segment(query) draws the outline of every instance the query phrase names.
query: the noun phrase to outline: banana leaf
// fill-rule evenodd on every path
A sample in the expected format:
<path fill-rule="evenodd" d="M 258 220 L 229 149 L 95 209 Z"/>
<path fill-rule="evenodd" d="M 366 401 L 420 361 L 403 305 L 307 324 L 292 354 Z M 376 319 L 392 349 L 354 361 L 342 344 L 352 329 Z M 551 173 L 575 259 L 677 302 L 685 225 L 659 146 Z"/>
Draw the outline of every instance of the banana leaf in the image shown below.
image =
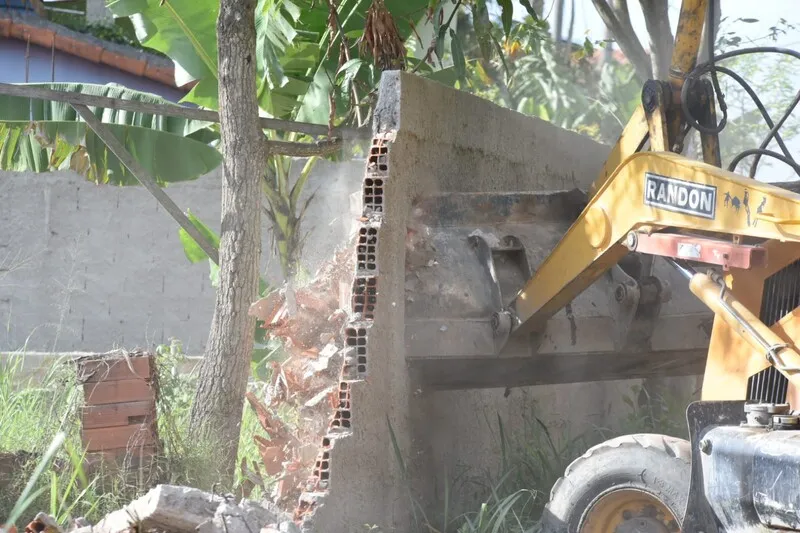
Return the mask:
<path fill-rule="evenodd" d="M 101 122 L 143 127 L 163 131 L 184 137 L 189 137 L 206 142 L 218 139 L 218 134 L 211 129 L 214 123 L 177 117 L 156 115 L 146 113 L 100 108 L 89 106 L 90 109 Z M 17 121 L 78 121 L 78 115 L 69 103 L 13 96 L 0 95 L 0 120 Z M 106 85 L 83 83 L 30 83 L 17 85 L 24 87 L 43 88 L 52 90 L 136 101 L 140 102 L 167 105 L 175 104 L 157 95 L 130 89 L 118 84 L 111 83 Z"/>
<path fill-rule="evenodd" d="M 219 12 L 219 0 L 107 0 L 107 7 L 117 17 L 129 17 L 135 29 L 137 38 L 143 46 L 157 50 L 169 56 L 176 63 L 176 82 L 180 85 L 196 80 L 218 77 L 217 66 L 216 20 Z"/>
<path fill-rule="evenodd" d="M 85 123 L 60 121 L 1 121 L 0 126 L 0 170 L 45 172 L 52 170 L 73 170 L 96 184 L 139 185 L 138 181 Z M 141 127 L 116 124 L 106 124 L 112 133 L 116 136 L 143 167 L 149 171 L 159 185 L 196 179 L 217 167 L 221 161 L 221 155 L 216 149 L 202 142 L 163 131 Z"/>

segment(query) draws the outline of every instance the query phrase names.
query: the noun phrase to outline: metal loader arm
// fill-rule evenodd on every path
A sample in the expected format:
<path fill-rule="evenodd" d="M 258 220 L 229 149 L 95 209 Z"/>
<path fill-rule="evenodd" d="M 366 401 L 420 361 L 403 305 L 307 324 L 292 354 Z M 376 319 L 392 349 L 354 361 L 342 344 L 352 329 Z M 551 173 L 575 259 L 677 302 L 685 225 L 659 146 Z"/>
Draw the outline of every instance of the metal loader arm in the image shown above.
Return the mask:
<path fill-rule="evenodd" d="M 576 221 L 508 308 L 512 318 L 511 332 L 523 333 L 537 330 L 555 313 L 595 281 L 622 258 L 629 250 L 624 243 L 631 231 L 669 228 L 756 238 L 800 242 L 800 202 L 800 195 L 768 184 L 755 181 L 710 165 L 667 152 L 640 152 L 628 158 L 603 184 Z"/>
<path fill-rule="evenodd" d="M 695 67 L 707 8 L 707 0 L 684 0 L 682 4 L 668 82 L 648 81 L 643 90 L 643 104 L 637 107 L 589 191 L 590 201 L 581 215 L 546 260 L 504 311 L 496 315 L 494 322 L 500 337 L 516 332 L 522 333 L 541 329 L 548 319 L 620 260 L 628 251 L 619 241 L 630 231 L 652 224 L 663 226 L 675 225 L 686 229 L 703 229 L 713 225 L 711 231 L 730 230 L 725 217 L 711 221 L 655 209 L 643 203 L 645 172 L 653 172 L 701 183 L 707 180 L 741 179 L 732 174 L 682 158 L 670 159 L 668 150 L 681 149 L 684 121 L 678 100 L 686 75 Z M 704 160 L 719 165 L 717 136 L 702 135 Z M 706 91 L 706 119 L 713 118 L 713 93 Z M 664 153 L 640 152 L 649 138 L 651 150 Z"/>

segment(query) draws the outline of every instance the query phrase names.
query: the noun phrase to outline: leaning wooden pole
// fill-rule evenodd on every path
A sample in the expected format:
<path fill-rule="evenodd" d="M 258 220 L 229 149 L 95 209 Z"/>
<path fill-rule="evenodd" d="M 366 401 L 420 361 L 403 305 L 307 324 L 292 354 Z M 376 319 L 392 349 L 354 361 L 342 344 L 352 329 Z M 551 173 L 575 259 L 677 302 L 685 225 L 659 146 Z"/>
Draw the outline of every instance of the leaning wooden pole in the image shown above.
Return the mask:
<path fill-rule="evenodd" d="M 194 108 L 173 104 L 164 104 L 80 93 L 54 90 L 25 84 L 14 84 L 0 83 L 0 95 L 5 95 L 54 101 L 119 110 L 167 116 L 171 116 L 216 123 L 220 122 L 219 113 L 206 109 Z M 372 132 L 367 128 L 337 128 L 329 129 L 328 125 L 324 125 L 263 117 L 259 117 L 258 122 L 263 129 L 301 133 L 312 136 L 327 136 L 331 135 L 344 139 L 357 139 L 370 138 Z"/>

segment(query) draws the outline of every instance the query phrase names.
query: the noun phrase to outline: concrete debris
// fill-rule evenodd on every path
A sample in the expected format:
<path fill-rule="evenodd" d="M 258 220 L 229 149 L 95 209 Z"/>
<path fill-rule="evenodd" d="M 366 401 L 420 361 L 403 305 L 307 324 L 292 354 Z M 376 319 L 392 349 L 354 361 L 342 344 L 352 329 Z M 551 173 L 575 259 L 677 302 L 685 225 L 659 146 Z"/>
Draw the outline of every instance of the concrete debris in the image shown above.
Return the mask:
<path fill-rule="evenodd" d="M 322 437 L 326 434 L 336 403 L 342 363 L 342 330 L 346 322 L 354 316 L 349 299 L 355 271 L 354 256 L 355 240 L 342 247 L 316 274 L 313 279 L 303 285 L 294 285 L 292 289 L 296 312 L 291 312 L 286 290 L 277 290 L 252 304 L 249 314 L 257 318 L 271 338 L 280 340 L 287 358 L 281 362 L 271 361 L 272 379 L 264 391 L 251 391 L 247 398 L 267 435 L 254 437 L 262 457 L 265 473 L 278 480 L 273 496 L 278 503 L 296 501 L 310 476 Z M 282 405 L 299 410 L 300 418 L 288 428 L 275 414 Z"/>
<path fill-rule="evenodd" d="M 282 522 L 278 529 L 271 527 L 263 528 L 260 533 L 301 533 L 301 528 L 292 522 Z"/>
<path fill-rule="evenodd" d="M 330 396 L 335 390 L 335 386 L 332 386 L 323 390 L 311 399 L 304 403 L 304 407 L 309 408 L 313 408 L 317 406 L 321 402 Z"/>
<path fill-rule="evenodd" d="M 213 518 L 204 522 L 197 527 L 198 533 L 250 533 L 261 530 L 267 524 L 276 524 L 277 517 L 275 513 L 262 507 L 258 506 L 247 500 L 243 500 L 237 504 L 230 502 L 226 502 L 219 505 L 214 513 Z"/>
<path fill-rule="evenodd" d="M 139 532 L 154 529 L 176 533 L 187 532 L 194 532 L 199 525 L 213 517 L 217 508 L 226 501 L 222 497 L 189 487 L 169 485 L 158 485 L 144 496 L 103 518 L 92 530 L 96 533 L 127 533 L 134 524 Z"/>
<path fill-rule="evenodd" d="M 172 533 L 253 533 L 258 532 L 301 533 L 301 529 L 291 521 L 291 516 L 281 512 L 271 503 L 259 504 L 246 499 L 237 502 L 231 497 L 225 497 L 185 486 L 159 485 L 145 495 L 122 508 L 107 515 L 94 527 L 83 519 L 76 519 L 67 533 L 129 533 L 133 531 L 162 531 Z M 42 512 L 25 529 L 26 533 L 63 533 L 54 519 Z"/>

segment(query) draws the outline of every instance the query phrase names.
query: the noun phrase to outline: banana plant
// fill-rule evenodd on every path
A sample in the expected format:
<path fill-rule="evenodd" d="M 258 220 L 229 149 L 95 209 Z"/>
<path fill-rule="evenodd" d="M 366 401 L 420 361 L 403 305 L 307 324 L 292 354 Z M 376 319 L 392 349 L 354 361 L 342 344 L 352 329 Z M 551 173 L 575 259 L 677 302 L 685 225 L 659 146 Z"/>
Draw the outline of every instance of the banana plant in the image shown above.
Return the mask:
<path fill-rule="evenodd" d="M 1 96 L 0 101 L 0 170 L 46 172 L 52 170 L 70 169 L 98 184 L 137 185 L 138 181 L 84 122 L 78 121 L 77 114 L 69 104 L 14 96 Z M 217 137 L 209 123 L 181 118 L 156 116 L 144 113 L 94 108 L 89 108 L 113 133 L 153 176 L 160 185 L 195 179 L 215 169 L 222 161 L 217 149 L 211 145 Z M 26 85 L 54 90 L 125 99 L 149 103 L 170 104 L 167 100 L 155 95 L 133 90 L 114 84 L 105 85 L 64 83 L 27 84 Z"/>
<path fill-rule="evenodd" d="M 323 124 L 339 125 L 354 116 L 353 107 L 364 103 L 377 84 L 377 72 L 364 61 L 358 63 L 359 68 L 342 73 L 340 68 L 347 58 L 360 61 L 362 48 L 359 42 L 364 33 L 366 13 L 377 0 L 341 0 L 334 2 L 335 14 L 326 0 L 259 0 L 256 6 L 256 59 L 259 107 L 264 116 Z M 219 3 L 215 0 L 108 0 L 107 5 L 115 16 L 131 18 L 141 45 L 158 50 L 172 59 L 176 66 L 176 81 L 180 83 L 195 82 L 195 87 L 183 100 L 214 109 L 218 108 L 217 92 L 216 21 Z M 296 274 L 302 242 L 301 221 L 313 195 L 303 203 L 299 201 L 316 158 L 308 160 L 297 182 L 289 183 L 290 158 L 273 154 L 268 165 L 270 171 L 264 182 L 266 212 L 273 225 L 274 245 L 287 281 Z M 415 24 L 424 18 L 428 0 L 384 0 L 378 3 L 394 15 L 400 40 L 404 40 L 413 33 Z M 282 139 L 305 140 L 296 134 Z M 278 138 L 275 133 L 267 133 L 267 138 Z"/>
<path fill-rule="evenodd" d="M 390 66 L 385 57 L 407 54 L 402 44 L 416 33 L 416 26 L 432 22 L 441 27 L 440 13 L 444 0 L 257 0 L 256 11 L 258 99 L 262 116 L 335 125 L 357 118 L 360 126 L 367 122 L 374 92 L 380 73 L 376 65 Z M 0 164 L 2 169 L 44 171 L 70 168 L 95 182 L 136 186 L 137 182 L 66 104 L 0 96 Z M 194 83 L 193 89 L 181 100 L 211 109 L 219 108 L 216 27 L 219 4 L 217 0 L 105 0 L 115 17 L 130 17 L 141 45 L 159 51 L 174 61 L 177 84 Z M 222 160 L 215 146 L 218 139 L 217 126 L 193 121 L 133 113 L 93 109 L 136 158 L 155 176 L 160 185 L 194 179 L 216 168 Z M 275 242 L 286 277 L 296 271 L 297 253 L 301 244 L 300 225 L 306 204 L 297 203 L 308 176 L 291 185 L 281 171 L 287 167 L 287 158 L 269 162 L 273 172 L 265 198 L 276 228 Z M 46 84 L 53 89 L 164 103 L 162 98 L 117 86 L 95 86 L 88 84 Z M 419 73 L 446 83 L 455 83 L 454 67 L 436 68 L 411 56 L 400 58 L 400 66 L 413 66 Z M 391 27 L 396 34 L 389 40 L 377 29 Z"/>
<path fill-rule="evenodd" d="M 269 161 L 268 172 L 263 182 L 263 189 L 267 202 L 264 211 L 271 223 L 273 244 L 278 254 L 282 271 L 287 280 L 291 280 L 297 275 L 303 243 L 306 235 L 301 232 L 300 225 L 305 213 L 315 196 L 312 192 L 302 203 L 300 199 L 311 172 L 319 158 L 315 156 L 307 159 L 294 183 L 290 185 L 290 175 L 292 167 L 295 162 L 294 158 L 283 156 L 272 156 Z M 271 133 L 271 137 L 276 135 Z"/>

